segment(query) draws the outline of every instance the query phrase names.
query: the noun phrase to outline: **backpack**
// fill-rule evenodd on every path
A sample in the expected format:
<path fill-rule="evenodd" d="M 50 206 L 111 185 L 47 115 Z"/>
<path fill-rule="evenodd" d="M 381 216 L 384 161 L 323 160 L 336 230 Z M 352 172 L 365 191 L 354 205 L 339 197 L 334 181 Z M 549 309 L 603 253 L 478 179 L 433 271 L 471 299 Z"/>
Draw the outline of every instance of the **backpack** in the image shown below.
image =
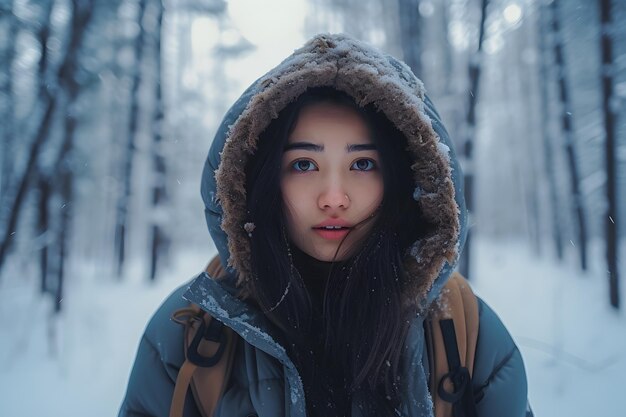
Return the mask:
<path fill-rule="evenodd" d="M 430 369 L 429 389 L 433 402 L 435 417 L 477 417 L 471 380 L 478 334 L 479 321 L 477 300 L 468 283 L 459 273 L 455 272 L 447 282 L 424 323 L 427 350 Z M 185 353 L 185 360 L 178 373 L 170 409 L 169 417 L 182 417 L 187 392 L 190 387 L 196 404 L 203 417 L 212 417 L 229 379 L 235 348 L 239 338 L 232 329 L 215 320 L 198 306 L 193 304 L 173 312 L 172 319 L 185 327 L 183 344 Z M 206 268 L 207 275 L 218 279 L 226 273 L 216 255 Z"/>

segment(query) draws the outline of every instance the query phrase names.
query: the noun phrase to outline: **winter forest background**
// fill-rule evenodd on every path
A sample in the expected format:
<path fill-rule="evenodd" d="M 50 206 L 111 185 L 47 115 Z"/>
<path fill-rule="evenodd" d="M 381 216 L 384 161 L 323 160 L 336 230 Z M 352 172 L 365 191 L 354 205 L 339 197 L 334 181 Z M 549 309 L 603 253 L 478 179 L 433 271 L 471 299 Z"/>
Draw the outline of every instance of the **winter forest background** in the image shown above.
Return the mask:
<path fill-rule="evenodd" d="M 626 371 L 626 324 L 624 278 L 626 256 L 626 1 L 618 0 L 110 0 L 0 0 L 0 416 L 115 416 L 143 327 L 164 296 L 202 269 L 215 250 L 205 227 L 199 185 L 201 169 L 217 125 L 232 102 L 253 81 L 318 32 L 347 32 L 404 59 L 424 82 L 456 144 L 466 176 L 472 226 L 470 244 L 461 266 L 480 293 L 499 313 L 523 351 L 529 379 L 529 395 L 537 416 L 623 416 L 618 404 Z"/>

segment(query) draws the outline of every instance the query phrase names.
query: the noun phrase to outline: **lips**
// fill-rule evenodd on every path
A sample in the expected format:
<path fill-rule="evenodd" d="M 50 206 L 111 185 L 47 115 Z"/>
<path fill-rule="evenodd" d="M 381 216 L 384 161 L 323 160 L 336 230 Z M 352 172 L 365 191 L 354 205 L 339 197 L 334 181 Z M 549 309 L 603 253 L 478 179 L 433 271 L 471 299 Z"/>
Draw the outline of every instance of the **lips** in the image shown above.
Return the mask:
<path fill-rule="evenodd" d="M 352 224 L 342 219 L 336 218 L 332 218 L 324 221 L 312 227 L 315 229 L 320 228 L 352 228 Z"/>
<path fill-rule="evenodd" d="M 343 220 L 339 219 L 329 219 L 317 225 L 312 228 L 318 235 L 325 239 L 332 240 L 341 240 L 349 233 L 352 228 L 351 224 Z"/>

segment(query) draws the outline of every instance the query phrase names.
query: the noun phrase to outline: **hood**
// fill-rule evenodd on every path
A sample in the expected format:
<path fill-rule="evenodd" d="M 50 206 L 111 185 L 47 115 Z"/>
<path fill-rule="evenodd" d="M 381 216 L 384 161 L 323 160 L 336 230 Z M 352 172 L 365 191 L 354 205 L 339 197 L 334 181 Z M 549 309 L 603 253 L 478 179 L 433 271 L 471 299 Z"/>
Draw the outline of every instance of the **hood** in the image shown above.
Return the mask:
<path fill-rule="evenodd" d="M 433 105 L 425 93 L 423 84 L 405 64 L 364 43 L 345 35 L 320 34 L 314 37 L 280 64 L 252 84 L 227 112 L 216 134 L 204 167 L 201 188 L 208 228 L 218 250 L 222 265 L 227 265 L 227 270 L 237 276 L 237 286 L 245 288 L 251 277 L 249 233 L 254 226 L 246 223 L 246 204 L 245 171 L 246 164 L 255 151 L 259 136 L 280 111 L 309 88 L 329 86 L 349 94 L 361 106 L 372 104 L 380 111 L 406 136 L 412 158 L 415 187 L 413 197 L 417 202 L 426 221 L 435 226 L 432 233 L 415 242 L 405 256 L 405 264 L 410 282 L 405 283 L 405 300 L 407 304 L 429 303 L 435 298 L 454 268 L 465 239 L 467 217 L 462 189 L 462 175 L 448 135 Z"/>

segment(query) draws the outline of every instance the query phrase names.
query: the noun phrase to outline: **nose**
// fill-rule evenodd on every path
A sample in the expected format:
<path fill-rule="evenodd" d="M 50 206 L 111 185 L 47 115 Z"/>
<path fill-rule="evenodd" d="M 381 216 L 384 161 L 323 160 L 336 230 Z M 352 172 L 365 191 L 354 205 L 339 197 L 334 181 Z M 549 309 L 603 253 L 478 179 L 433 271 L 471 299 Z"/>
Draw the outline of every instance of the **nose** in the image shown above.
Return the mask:
<path fill-rule="evenodd" d="M 318 204 L 319 208 L 323 210 L 342 209 L 347 209 L 350 205 L 350 199 L 345 189 L 341 184 L 337 183 L 332 183 L 327 186 L 320 194 L 318 200 Z"/>

